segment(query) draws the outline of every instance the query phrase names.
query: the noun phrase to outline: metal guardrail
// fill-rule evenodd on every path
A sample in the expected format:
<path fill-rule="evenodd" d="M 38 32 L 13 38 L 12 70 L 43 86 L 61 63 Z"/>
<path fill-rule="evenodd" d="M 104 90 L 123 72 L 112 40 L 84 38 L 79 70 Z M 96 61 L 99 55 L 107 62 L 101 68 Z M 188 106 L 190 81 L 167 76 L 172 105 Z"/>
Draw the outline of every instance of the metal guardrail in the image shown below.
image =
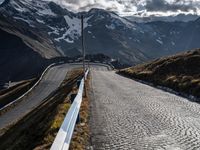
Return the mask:
<path fill-rule="evenodd" d="M 73 134 L 74 128 L 76 123 L 80 108 L 82 100 L 82 98 L 84 87 L 84 77 L 81 81 L 79 88 L 78 93 L 73 102 L 63 122 L 55 139 L 52 145 L 50 150 L 68 150 L 69 148 L 70 142 Z M 85 75 L 85 79 L 87 77 L 89 70 L 87 70 Z"/>
<path fill-rule="evenodd" d="M 56 63 L 52 63 L 54 64 L 49 65 L 43 72 L 39 79 L 29 90 L 19 97 L 13 101 L 7 104 L 1 108 L 0 107 L 0 111 L 1 111 L 15 103 L 21 99 L 33 90 L 39 83 L 42 79 L 45 74 L 48 70 L 49 69 L 53 66 L 57 64 Z"/>

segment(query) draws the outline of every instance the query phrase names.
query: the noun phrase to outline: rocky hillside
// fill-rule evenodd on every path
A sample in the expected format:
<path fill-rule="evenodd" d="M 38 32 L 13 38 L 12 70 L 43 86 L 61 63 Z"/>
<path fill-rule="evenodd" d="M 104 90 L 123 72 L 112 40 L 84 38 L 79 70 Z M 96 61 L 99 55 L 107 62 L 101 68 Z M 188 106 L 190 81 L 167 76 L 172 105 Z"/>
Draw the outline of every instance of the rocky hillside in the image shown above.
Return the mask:
<path fill-rule="evenodd" d="M 10 81 L 15 82 L 28 79 L 39 76 L 41 72 L 45 69 L 46 66 L 50 64 L 54 60 L 49 60 L 49 58 L 53 58 L 62 55 L 56 49 L 54 45 L 50 39 L 45 34 L 41 29 L 39 33 L 37 28 L 32 28 L 23 21 L 15 19 L 14 18 L 17 13 L 21 13 L 17 11 L 19 7 L 12 5 L 18 2 L 17 1 L 7 0 L 0 5 L 0 64 L 0 89 L 6 82 Z M 25 16 L 29 14 L 23 14 Z"/>
<path fill-rule="evenodd" d="M 1 41 L 0 54 L 0 60 L 1 64 L 0 69 L 2 73 L 0 75 L 0 80 L 4 81 L 16 79 L 19 80 L 24 76 L 31 76 L 33 72 L 40 70 L 47 61 L 44 59 L 54 58 L 58 56 L 66 56 L 73 57 L 81 54 L 80 40 L 81 32 L 81 23 L 80 18 L 82 14 L 84 17 L 84 27 L 86 51 L 87 54 L 92 55 L 101 53 L 124 64 L 133 65 L 141 63 L 160 57 L 180 52 L 188 49 L 199 48 L 200 46 L 200 18 L 194 21 L 182 22 L 171 22 L 157 21 L 146 23 L 138 23 L 119 16 L 114 13 L 99 9 L 92 9 L 88 12 L 74 13 L 52 2 L 43 0 L 2 0 L 0 4 L 0 35 Z M 27 73 L 30 68 L 32 68 L 29 74 L 24 73 L 24 69 L 27 69 Z"/>
<path fill-rule="evenodd" d="M 102 53 L 127 64 L 137 64 L 159 57 L 176 53 L 181 51 L 200 47 L 199 39 L 200 37 L 200 28 L 199 19 L 187 22 L 170 22 L 158 21 L 147 23 L 138 23 L 119 16 L 114 13 L 99 9 L 93 9 L 88 12 L 76 13 L 71 12 L 64 8 L 52 2 L 40 0 L 6 0 L 0 7 L 0 28 L 18 36 L 30 47 L 34 47 L 33 49 L 45 57 L 49 58 L 61 55 L 74 56 L 81 54 L 80 41 L 80 34 L 81 36 L 80 27 L 81 27 L 80 20 L 80 16 L 84 14 L 84 24 L 86 49 L 88 54 L 93 54 Z"/>
<path fill-rule="evenodd" d="M 196 50 L 189 51 L 187 52 L 172 56 L 158 59 L 152 62 L 125 69 L 119 71 L 120 74 L 133 78 L 142 80 L 153 83 L 153 84 L 168 87 L 181 93 L 186 93 L 184 94 L 200 97 L 200 49 L 196 49 Z"/>
<path fill-rule="evenodd" d="M 42 57 L 49 58 L 50 58 L 61 55 L 55 49 L 55 47 L 44 31 L 43 32 L 42 26 L 38 26 L 36 27 L 26 20 L 26 17 L 30 17 L 35 20 L 34 15 L 31 16 L 28 12 L 24 13 L 23 14 L 23 10 L 27 9 L 25 7 L 17 8 L 21 5 L 18 6 L 18 0 L 7 0 L 1 5 L 0 6 L 0 14 L 1 12 L 0 19 L 0 27 L 1 29 L 22 39 L 23 42 L 29 47 L 40 54 Z M 23 4 L 27 7 L 29 7 L 29 5 L 27 4 Z M 19 13 L 22 16 L 24 17 L 19 17 Z"/>

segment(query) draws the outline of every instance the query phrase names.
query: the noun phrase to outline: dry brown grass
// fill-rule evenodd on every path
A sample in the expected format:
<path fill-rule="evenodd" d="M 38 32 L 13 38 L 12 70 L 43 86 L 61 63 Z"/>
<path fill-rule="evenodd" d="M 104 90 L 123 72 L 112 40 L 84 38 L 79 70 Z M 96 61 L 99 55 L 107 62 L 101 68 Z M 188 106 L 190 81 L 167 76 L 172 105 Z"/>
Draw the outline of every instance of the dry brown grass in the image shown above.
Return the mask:
<path fill-rule="evenodd" d="M 59 129 L 62 124 L 67 112 L 68 111 L 70 107 L 69 98 L 67 97 L 64 101 L 64 102 L 58 105 L 57 108 L 57 113 L 55 115 L 52 119 L 48 129 L 45 133 L 43 139 L 39 142 L 42 143 L 38 145 L 33 149 L 36 150 L 48 150 L 51 146 Z"/>
<path fill-rule="evenodd" d="M 164 58 L 158 59 L 152 62 L 125 69 L 119 71 L 118 73 L 129 77 L 153 83 L 153 84 L 168 87 L 177 91 L 183 93 L 190 95 L 193 95 L 197 97 L 200 97 L 200 49 L 195 49 L 197 50 L 190 51 L 180 54 Z"/>
<path fill-rule="evenodd" d="M 27 91 L 28 91 L 30 87 L 34 85 L 37 80 L 38 79 L 29 79 L 31 80 L 26 80 L 8 89 L 7 89 L 0 91 L 0 107 L 1 107 L 11 102 L 16 99 L 22 95 Z"/>
<path fill-rule="evenodd" d="M 80 78 L 80 74 L 82 74 L 82 70 L 76 70 L 67 75 L 66 80 L 65 80 L 60 87 L 47 98 L 35 109 L 29 113 L 23 118 L 9 128 L 0 138 L 0 149 L 13 150 L 13 149 L 18 150 L 33 150 L 31 149 L 40 150 L 44 150 L 49 149 L 57 133 L 70 105 L 69 101 L 68 100 L 68 95 L 76 84 L 77 79 Z"/>
<path fill-rule="evenodd" d="M 89 97 L 88 93 L 90 88 L 89 85 L 89 83 L 90 77 L 86 80 L 85 84 L 85 88 L 86 92 L 81 105 L 80 112 L 80 121 L 75 128 L 74 135 L 73 133 L 72 141 L 70 146 L 70 150 L 85 150 L 89 144 L 89 112 Z"/>

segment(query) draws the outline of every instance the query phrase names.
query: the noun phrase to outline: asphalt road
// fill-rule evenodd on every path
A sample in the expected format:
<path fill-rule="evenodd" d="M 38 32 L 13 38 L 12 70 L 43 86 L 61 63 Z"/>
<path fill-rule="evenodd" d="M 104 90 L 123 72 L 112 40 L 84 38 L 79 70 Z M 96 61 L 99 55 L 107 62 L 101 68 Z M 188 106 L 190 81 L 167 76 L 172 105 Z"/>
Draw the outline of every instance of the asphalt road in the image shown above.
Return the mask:
<path fill-rule="evenodd" d="M 64 65 L 55 66 L 48 70 L 44 77 L 38 85 L 26 96 L 23 99 L 18 105 L 4 114 L 0 116 L 0 136 L 4 131 L 3 129 L 12 124 L 16 122 L 21 118 L 25 116 L 27 113 L 34 109 L 49 95 L 54 91 L 57 89 L 64 79 L 68 71 L 74 68 L 77 68 L 82 67 L 82 64 L 76 63 L 78 64 L 62 64 Z M 97 64 L 90 64 L 91 70 L 107 70 L 107 69 L 104 65 L 104 67 Z"/>
<path fill-rule="evenodd" d="M 111 71 L 102 71 L 92 70 L 92 79 L 91 84 L 92 88 L 91 97 L 91 114 L 90 118 L 91 136 L 91 143 L 94 150 L 102 150 L 106 149 L 115 150 L 189 150 L 200 150 L 200 105 L 187 99 L 163 91 L 137 82 L 133 80 L 118 75 Z"/>
<path fill-rule="evenodd" d="M 24 99 L 20 104 L 15 107 L 4 114 L 0 116 L 0 129 L 1 129 L 15 122 L 26 114 L 40 104 L 43 99 L 44 99 L 60 85 L 66 75 L 67 72 L 70 68 L 71 67 L 67 64 L 66 64 L 59 66 L 55 66 L 50 69 L 46 74 L 42 80 L 36 88 L 26 97 Z"/>

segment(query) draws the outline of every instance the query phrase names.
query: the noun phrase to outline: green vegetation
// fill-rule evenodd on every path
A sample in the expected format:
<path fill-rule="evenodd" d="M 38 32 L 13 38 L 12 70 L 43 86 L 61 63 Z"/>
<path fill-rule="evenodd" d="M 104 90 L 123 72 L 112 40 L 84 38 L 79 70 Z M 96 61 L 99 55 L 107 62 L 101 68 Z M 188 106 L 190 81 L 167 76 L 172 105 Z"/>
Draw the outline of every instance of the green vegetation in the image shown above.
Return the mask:
<path fill-rule="evenodd" d="M 149 63 L 143 64 L 118 71 L 119 74 L 136 79 L 137 79 L 153 83 L 154 85 L 158 85 L 168 87 L 178 92 L 180 92 L 188 95 L 192 95 L 198 97 L 200 97 L 200 49 L 196 49 L 196 50 L 189 51 L 187 52 L 172 56 L 158 59 L 154 61 Z"/>

